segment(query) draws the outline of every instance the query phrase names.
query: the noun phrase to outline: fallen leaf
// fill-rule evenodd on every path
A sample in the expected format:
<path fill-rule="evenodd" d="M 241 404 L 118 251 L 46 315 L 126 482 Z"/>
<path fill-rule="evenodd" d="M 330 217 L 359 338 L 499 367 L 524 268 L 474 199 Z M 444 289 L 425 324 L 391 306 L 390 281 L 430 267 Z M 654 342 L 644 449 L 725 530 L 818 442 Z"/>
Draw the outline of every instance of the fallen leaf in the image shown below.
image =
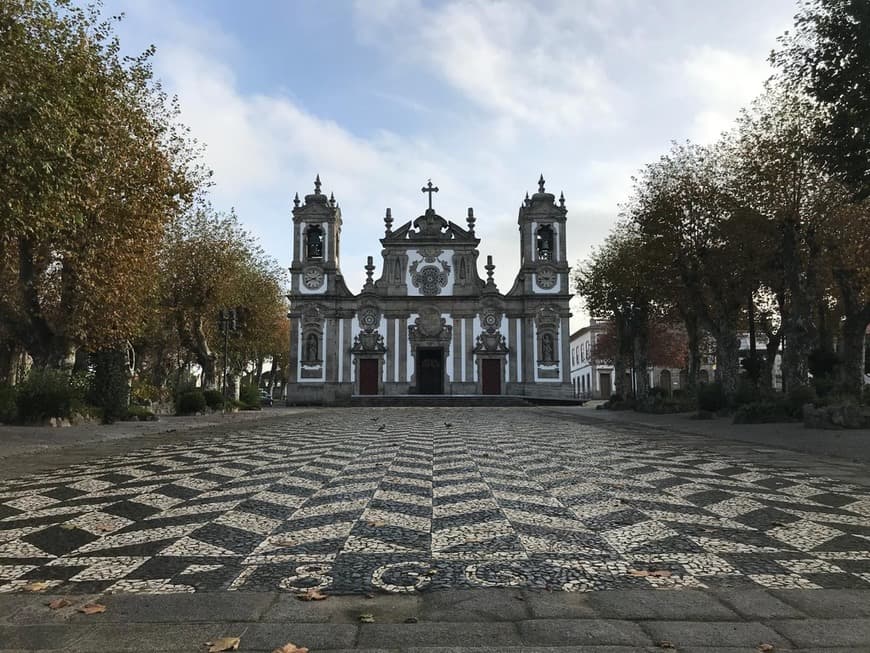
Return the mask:
<path fill-rule="evenodd" d="M 672 572 L 667 570 L 644 570 L 630 569 L 628 573 L 634 577 L 660 577 L 664 578 L 672 576 Z"/>
<path fill-rule="evenodd" d="M 102 613 L 106 611 L 106 606 L 102 604 L 96 603 L 88 603 L 78 608 L 78 612 L 90 615 Z"/>
<path fill-rule="evenodd" d="M 763 643 L 758 645 L 757 650 L 763 653 L 768 653 L 772 651 L 774 651 L 774 645 L 767 643 Z"/>
<path fill-rule="evenodd" d="M 286 643 L 283 647 L 274 649 L 271 653 L 309 653 L 309 649 L 306 647 L 299 647 L 292 643 Z"/>
<path fill-rule="evenodd" d="M 206 642 L 205 646 L 209 646 L 208 653 L 220 653 L 226 651 L 233 651 L 238 650 L 240 643 L 240 637 L 224 637 L 213 641 L 214 642 Z"/>
<path fill-rule="evenodd" d="M 23 590 L 29 592 L 40 592 L 48 588 L 49 584 L 44 581 L 33 581 L 23 586 Z"/>
<path fill-rule="evenodd" d="M 112 524 L 106 523 L 102 523 L 95 525 L 94 530 L 101 533 L 107 533 L 111 532 L 116 529 Z"/>
<path fill-rule="evenodd" d="M 363 596 L 367 599 L 374 599 L 374 596 L 376 596 L 372 593 L 367 593 Z"/>
<path fill-rule="evenodd" d="M 649 572 L 649 575 L 655 577 L 661 577 L 666 578 L 671 576 L 673 572 L 666 570 L 654 570 Z"/>
<path fill-rule="evenodd" d="M 416 617 L 409 617 L 404 620 L 404 623 L 409 624 L 413 624 L 418 623 L 418 618 Z"/>
<path fill-rule="evenodd" d="M 370 527 L 382 527 L 386 525 L 386 521 L 379 519 L 375 519 L 377 520 L 371 520 L 366 523 Z"/>
<path fill-rule="evenodd" d="M 667 640 L 663 640 L 659 642 L 658 641 L 657 645 L 659 648 L 666 649 L 676 649 L 675 645 L 671 642 Z"/>
<path fill-rule="evenodd" d="M 358 618 L 361 623 L 374 623 L 376 618 L 370 613 L 361 613 Z"/>
<path fill-rule="evenodd" d="M 328 598 L 328 595 L 321 593 L 318 588 L 312 588 L 303 594 L 296 595 L 298 599 L 305 601 L 319 601 Z"/>
<path fill-rule="evenodd" d="M 64 530 L 74 530 L 78 527 L 76 525 L 69 523 L 65 523 L 60 525 L 60 528 Z"/>
<path fill-rule="evenodd" d="M 637 577 L 645 577 L 649 576 L 649 572 L 645 570 L 640 570 L 632 569 L 628 572 L 630 576 Z"/>
<path fill-rule="evenodd" d="M 72 605 L 69 601 L 63 598 L 59 598 L 51 601 L 46 604 L 50 609 L 55 610 L 63 608 Z"/>

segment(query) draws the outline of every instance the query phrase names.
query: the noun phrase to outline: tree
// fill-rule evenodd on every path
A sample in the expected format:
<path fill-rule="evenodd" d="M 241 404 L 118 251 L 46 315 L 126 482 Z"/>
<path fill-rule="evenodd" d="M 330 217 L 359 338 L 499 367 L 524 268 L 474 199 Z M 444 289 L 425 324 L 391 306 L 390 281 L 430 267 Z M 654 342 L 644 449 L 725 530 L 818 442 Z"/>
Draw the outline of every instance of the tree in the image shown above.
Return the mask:
<path fill-rule="evenodd" d="M 283 274 L 275 262 L 265 256 L 252 238 L 240 225 L 234 213 L 221 214 L 206 206 L 199 206 L 176 222 L 167 230 L 160 261 L 160 303 L 170 323 L 174 324 L 180 345 L 202 369 L 204 386 L 212 388 L 217 385 L 217 354 L 214 343 L 218 340 L 218 314 L 223 309 L 241 307 L 245 308 L 239 331 L 229 341 L 230 371 L 239 372 L 251 361 L 263 357 L 274 344 L 272 340 L 276 316 L 281 313 L 286 317 L 286 301 L 282 295 L 284 283 Z"/>
<path fill-rule="evenodd" d="M 575 287 L 586 303 L 587 308 L 594 317 L 611 320 L 614 326 L 615 354 L 613 359 L 616 393 L 626 397 L 632 389 L 625 386 L 626 371 L 629 366 L 636 372 L 634 393 L 636 398 L 643 399 L 648 392 L 648 378 L 646 371 L 649 365 L 648 351 L 650 318 L 653 312 L 653 291 L 649 283 L 650 278 L 642 250 L 643 245 L 637 233 L 628 226 L 624 225 L 612 232 L 602 247 L 594 251 L 590 259 L 579 266 L 575 276 Z"/>
<path fill-rule="evenodd" d="M 177 109 L 152 80 L 151 50 L 131 59 L 121 57 L 112 22 L 99 22 L 96 7 L 80 8 L 61 0 L 9 0 L 0 5 L 0 149 L 0 318 L 6 331 L 42 366 L 68 366 L 79 347 L 95 350 L 116 347 L 134 335 L 143 319 L 143 308 L 164 224 L 190 199 L 205 178 L 177 121 Z"/>
<path fill-rule="evenodd" d="M 817 103 L 819 111 L 814 114 L 812 154 L 826 171 L 849 189 L 854 202 L 870 197 L 870 44 L 870 5 L 864 0 L 809 0 L 803 4 L 796 18 L 795 30 L 780 39 L 780 49 L 771 54 L 771 60 L 781 71 L 780 78 L 786 84 L 803 92 Z"/>

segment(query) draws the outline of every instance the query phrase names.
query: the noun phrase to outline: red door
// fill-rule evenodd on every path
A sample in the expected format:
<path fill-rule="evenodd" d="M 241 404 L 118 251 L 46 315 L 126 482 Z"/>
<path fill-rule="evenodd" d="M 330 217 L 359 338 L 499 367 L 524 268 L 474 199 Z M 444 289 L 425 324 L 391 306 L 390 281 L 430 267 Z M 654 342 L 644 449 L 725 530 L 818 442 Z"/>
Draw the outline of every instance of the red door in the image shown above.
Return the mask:
<path fill-rule="evenodd" d="M 482 393 L 485 395 L 497 395 L 501 394 L 501 361 L 497 359 L 481 359 L 482 367 Z"/>
<path fill-rule="evenodd" d="M 360 359 L 360 395 L 378 395 L 378 359 Z"/>

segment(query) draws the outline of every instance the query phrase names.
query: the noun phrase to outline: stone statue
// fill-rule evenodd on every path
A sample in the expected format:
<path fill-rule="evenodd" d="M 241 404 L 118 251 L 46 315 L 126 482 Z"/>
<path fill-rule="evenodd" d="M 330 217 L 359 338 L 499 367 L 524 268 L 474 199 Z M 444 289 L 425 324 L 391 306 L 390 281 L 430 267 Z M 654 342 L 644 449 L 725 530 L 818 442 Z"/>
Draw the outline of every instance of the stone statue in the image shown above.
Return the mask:
<path fill-rule="evenodd" d="M 552 362 L 555 360 L 554 353 L 553 338 L 551 334 L 544 334 L 542 337 L 542 360 L 545 362 Z"/>

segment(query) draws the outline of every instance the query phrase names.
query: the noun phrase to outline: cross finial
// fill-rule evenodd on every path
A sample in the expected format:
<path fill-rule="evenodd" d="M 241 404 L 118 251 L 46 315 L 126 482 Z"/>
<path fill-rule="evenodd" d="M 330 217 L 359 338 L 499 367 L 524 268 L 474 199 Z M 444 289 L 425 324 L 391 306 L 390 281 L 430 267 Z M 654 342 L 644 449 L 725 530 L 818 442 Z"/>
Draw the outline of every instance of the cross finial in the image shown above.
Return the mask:
<path fill-rule="evenodd" d="M 329 204 L 334 207 L 336 204 L 335 198 L 334 197 L 334 193 L 330 192 Z"/>
<path fill-rule="evenodd" d="M 321 182 L 318 174 L 317 173 L 316 178 L 314 184 L 315 190 L 315 194 L 317 195 L 321 194 Z"/>
<path fill-rule="evenodd" d="M 433 186 L 431 179 L 429 179 L 427 185 L 422 188 L 421 191 L 429 194 L 428 203 L 428 210 L 432 211 L 432 203 L 433 193 L 439 192 L 439 188 L 437 186 Z"/>
<path fill-rule="evenodd" d="M 541 174 L 538 181 L 539 193 L 544 193 L 545 191 L 545 181 L 542 174 Z"/>
<path fill-rule="evenodd" d="M 561 208 L 565 208 L 565 201 L 564 192 L 560 192 L 560 196 L 559 200 L 560 206 Z"/>
<path fill-rule="evenodd" d="M 294 206 L 298 208 L 300 205 L 300 200 L 298 192 L 295 194 L 294 201 L 293 199 Z"/>

